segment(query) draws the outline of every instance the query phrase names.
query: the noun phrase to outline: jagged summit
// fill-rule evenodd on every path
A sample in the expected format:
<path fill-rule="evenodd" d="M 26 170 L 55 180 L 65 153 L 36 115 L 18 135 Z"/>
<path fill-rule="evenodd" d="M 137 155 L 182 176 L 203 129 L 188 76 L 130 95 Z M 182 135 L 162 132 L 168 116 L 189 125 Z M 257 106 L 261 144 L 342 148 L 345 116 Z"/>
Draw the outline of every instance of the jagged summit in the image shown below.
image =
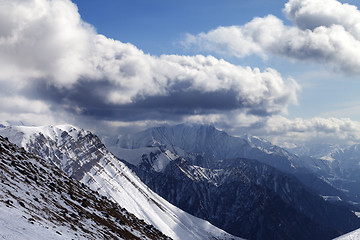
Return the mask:
<path fill-rule="evenodd" d="M 143 147 L 167 145 L 170 146 L 177 146 L 190 151 L 198 150 L 200 152 L 204 150 L 205 146 L 212 142 L 216 142 L 220 144 L 225 141 L 232 144 L 247 144 L 258 147 L 263 147 L 268 149 L 275 146 L 268 141 L 259 137 L 246 134 L 240 137 L 232 136 L 210 124 L 188 123 L 184 123 L 172 126 L 166 125 L 168 126 L 153 127 L 143 131 L 133 134 L 129 134 L 121 136 L 117 140 L 117 146 L 124 148 L 131 148 L 133 149 Z M 221 158 L 222 154 L 219 154 Z"/>
<path fill-rule="evenodd" d="M 26 147 L 27 142 L 39 135 L 43 135 L 43 137 L 48 138 L 54 140 L 59 139 L 62 133 L 66 132 L 74 138 L 78 137 L 80 132 L 86 132 L 86 131 L 71 125 L 57 125 L 55 126 L 8 126 L 1 129 L 1 134 L 8 137 L 14 143 L 19 146 Z"/>
<path fill-rule="evenodd" d="M 218 129 L 211 125 L 186 123 L 172 126 L 155 127 L 133 134 L 129 134 L 121 136 L 115 141 L 107 143 L 107 147 L 111 149 L 113 152 L 118 153 L 117 148 L 124 149 L 137 149 L 147 147 L 157 147 L 161 146 L 173 151 L 174 147 L 184 151 L 208 156 L 212 156 L 219 159 L 245 158 L 256 159 L 287 172 L 292 172 L 306 164 L 313 164 L 300 161 L 298 157 L 281 148 L 276 146 L 265 140 L 258 137 L 250 136 L 238 137 L 232 136 L 224 131 Z"/>
<path fill-rule="evenodd" d="M 191 147 L 203 148 L 207 141 L 215 138 L 219 138 L 222 134 L 223 137 L 228 136 L 225 132 L 221 132 L 211 125 L 206 125 L 187 123 L 171 126 L 163 126 L 150 128 L 144 131 L 129 135 L 125 135 L 119 138 L 118 143 L 119 146 L 125 148 L 132 148 L 132 149 L 151 146 L 172 145 L 178 146 L 187 149 Z M 195 142 L 197 146 L 193 146 Z"/>

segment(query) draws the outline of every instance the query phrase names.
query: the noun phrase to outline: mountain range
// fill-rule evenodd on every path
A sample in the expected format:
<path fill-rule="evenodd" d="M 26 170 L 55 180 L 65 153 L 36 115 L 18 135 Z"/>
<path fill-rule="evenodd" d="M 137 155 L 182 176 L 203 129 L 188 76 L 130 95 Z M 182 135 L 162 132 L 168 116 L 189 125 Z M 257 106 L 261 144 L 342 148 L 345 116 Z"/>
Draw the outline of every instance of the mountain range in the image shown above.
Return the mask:
<path fill-rule="evenodd" d="M 328 239 L 356 227 L 358 223 L 357 217 L 349 210 L 358 209 L 346 203 L 341 207 L 323 200 L 331 200 L 339 196 L 320 196 L 319 192 L 311 187 L 317 185 L 318 189 L 343 196 L 344 194 L 315 175 L 319 167 L 326 164 L 323 160 L 311 158 L 299 157 L 258 137 L 234 137 L 209 125 L 182 124 L 174 126 L 152 128 L 132 135 L 126 135 L 107 143 L 110 150 L 117 156 L 129 165 L 147 185 L 167 200 L 190 213 L 208 220 L 215 225 L 235 235 L 250 239 Z M 310 234 L 305 237 L 304 232 Z M 278 226 L 284 227 L 281 231 Z"/>
<path fill-rule="evenodd" d="M 88 131 L 71 126 L 18 127 L 4 126 L 0 129 L 0 134 L 20 147 L 54 165 L 73 179 L 99 193 L 107 199 L 120 205 L 125 209 L 171 238 L 178 239 L 236 239 L 236 236 L 248 239 L 331 239 L 360 227 L 360 221 L 357 215 L 357 192 L 343 184 L 356 178 L 356 169 L 350 174 L 351 165 L 357 163 L 355 147 L 342 151 L 342 155 L 332 154 L 333 159 L 307 154 L 300 154 L 299 149 L 284 149 L 258 137 L 252 136 L 234 137 L 210 125 L 188 124 L 152 128 L 133 134 L 108 137 L 104 145 L 97 136 Z"/>

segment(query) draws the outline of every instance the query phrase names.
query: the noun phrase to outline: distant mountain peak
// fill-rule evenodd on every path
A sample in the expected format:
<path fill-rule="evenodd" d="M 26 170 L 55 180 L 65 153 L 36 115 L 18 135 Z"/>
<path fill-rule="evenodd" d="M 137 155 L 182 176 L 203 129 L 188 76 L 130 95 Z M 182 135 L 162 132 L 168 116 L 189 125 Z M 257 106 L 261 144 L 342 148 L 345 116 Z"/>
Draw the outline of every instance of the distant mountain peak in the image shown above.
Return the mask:
<path fill-rule="evenodd" d="M 113 152 L 117 152 L 115 148 L 136 149 L 147 147 L 161 147 L 171 150 L 175 147 L 184 151 L 197 154 L 211 156 L 218 159 L 247 158 L 258 160 L 287 172 L 292 172 L 295 168 L 303 163 L 299 161 L 296 156 L 279 147 L 278 147 L 259 137 L 247 135 L 240 137 L 231 136 L 224 131 L 218 129 L 210 124 L 185 123 L 172 126 L 153 127 L 137 133 L 120 136 L 116 141 L 108 142 L 107 145 Z"/>

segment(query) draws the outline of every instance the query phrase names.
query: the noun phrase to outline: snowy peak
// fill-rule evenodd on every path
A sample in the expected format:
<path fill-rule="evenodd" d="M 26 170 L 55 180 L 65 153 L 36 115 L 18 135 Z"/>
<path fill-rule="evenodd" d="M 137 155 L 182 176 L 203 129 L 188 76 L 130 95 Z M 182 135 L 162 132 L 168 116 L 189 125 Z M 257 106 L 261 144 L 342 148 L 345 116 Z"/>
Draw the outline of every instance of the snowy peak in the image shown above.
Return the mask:
<path fill-rule="evenodd" d="M 344 173 L 348 176 L 349 172 L 357 171 L 360 167 L 360 144 L 357 144 L 349 146 L 342 147 L 338 145 L 335 145 L 322 143 L 320 144 L 316 144 L 312 146 L 302 146 L 288 150 L 300 156 L 308 156 L 328 161 L 331 168 L 335 171 L 341 171 L 337 173 Z M 346 177 L 345 175 L 340 177 Z"/>
<path fill-rule="evenodd" d="M 83 134 L 86 132 L 83 130 L 81 130 L 71 125 L 59 125 L 57 126 L 43 126 L 39 127 L 23 126 L 10 126 L 0 129 L 0 134 L 9 138 L 9 140 L 19 146 L 26 148 L 27 143 L 40 135 L 41 135 L 45 138 L 50 139 L 53 141 L 59 141 L 66 134 L 75 139 L 80 135 L 78 134 Z"/>
<path fill-rule="evenodd" d="M 121 136 L 117 141 L 117 146 L 123 148 L 135 149 L 140 147 L 161 146 L 165 146 L 169 147 L 174 146 L 184 149 L 185 151 L 197 153 L 211 152 L 221 158 L 239 157 L 234 153 L 234 149 L 242 147 L 248 149 L 255 148 L 273 153 L 272 151 L 280 149 L 279 147 L 273 145 L 268 141 L 259 137 L 247 135 L 240 137 L 235 137 L 230 135 L 223 131 L 218 129 L 211 125 L 189 124 L 189 123 L 172 126 L 154 127 L 141 132 L 136 133 L 132 135 Z M 233 150 L 230 152 L 226 150 Z"/>
<path fill-rule="evenodd" d="M 338 151 L 335 151 L 331 152 L 331 155 L 336 159 L 343 159 L 356 160 L 354 159 L 360 160 L 360 144 L 355 144 L 342 149 Z"/>
<path fill-rule="evenodd" d="M 163 234 L 152 226 L 145 223 L 126 211 L 117 204 L 109 200 L 69 177 L 63 172 L 46 161 L 24 151 L 0 136 L 0 236 L 4 239 L 74 239 L 169 239 Z"/>
<path fill-rule="evenodd" d="M 122 148 L 128 148 L 133 149 L 142 147 L 157 146 L 168 146 L 166 147 L 176 146 L 190 152 L 202 153 L 205 152 L 215 152 L 221 147 L 225 147 L 226 145 L 232 137 L 210 125 L 186 124 L 179 124 L 181 125 L 170 126 L 156 127 L 137 133 L 120 137 L 117 145 Z M 243 139 L 237 138 L 236 141 L 237 145 L 243 145 L 247 143 Z"/>
<path fill-rule="evenodd" d="M 269 154 L 274 154 L 286 156 L 289 158 L 293 158 L 292 154 L 284 149 L 273 144 L 267 140 L 257 136 L 244 135 L 246 136 L 241 137 L 246 140 L 252 148 L 257 148 Z"/>
<path fill-rule="evenodd" d="M 85 169 L 82 167 L 88 165 L 97 160 L 99 155 L 101 155 L 94 146 L 103 144 L 91 132 L 80 129 L 70 125 L 60 125 L 58 126 L 24 127 L 24 126 L 8 127 L 4 129 L 0 129 L 0 135 L 6 137 L 18 146 L 23 147 L 28 151 L 34 154 L 45 158 L 70 175 L 78 179 L 82 177 Z M 78 157 L 77 151 L 79 151 L 79 146 L 81 146 L 82 155 Z"/>
<path fill-rule="evenodd" d="M 219 159 L 224 159 L 243 158 L 256 159 L 273 166 L 283 171 L 292 172 L 298 167 L 303 164 L 296 156 L 279 147 L 273 145 L 269 142 L 258 137 L 244 136 L 246 137 L 234 137 L 210 125 L 188 124 L 179 124 L 181 125 L 157 127 L 148 129 L 131 135 L 122 136 L 115 142 L 106 145 L 116 153 L 116 148 L 140 149 L 139 148 L 159 146 L 167 149 L 175 153 L 179 150 L 204 156 Z"/>
<path fill-rule="evenodd" d="M 336 154 L 338 152 L 342 152 L 343 150 L 342 146 L 337 145 L 322 143 L 318 143 L 320 144 L 313 144 L 308 146 L 304 145 L 298 146 L 294 148 L 288 149 L 291 152 L 299 156 L 308 156 L 320 159 L 326 160 L 333 161 L 332 154 Z"/>
<path fill-rule="evenodd" d="M 181 125 L 170 126 L 154 127 L 138 133 L 131 135 L 127 135 L 120 138 L 118 145 L 123 148 L 131 148 L 131 149 L 143 147 L 168 145 L 166 146 L 178 146 L 187 149 L 191 148 L 198 149 L 204 148 L 205 144 L 209 143 L 209 140 L 220 139 L 229 136 L 224 132 L 220 131 L 210 125 L 186 124 L 179 124 Z"/>

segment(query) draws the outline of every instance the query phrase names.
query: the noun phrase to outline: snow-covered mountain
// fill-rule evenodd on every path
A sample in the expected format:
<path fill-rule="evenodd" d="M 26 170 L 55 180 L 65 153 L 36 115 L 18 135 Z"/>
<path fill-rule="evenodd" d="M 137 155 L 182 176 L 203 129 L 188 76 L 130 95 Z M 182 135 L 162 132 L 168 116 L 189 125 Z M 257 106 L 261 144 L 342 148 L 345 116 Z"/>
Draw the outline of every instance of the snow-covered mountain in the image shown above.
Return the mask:
<path fill-rule="evenodd" d="M 276 146 L 265 140 L 258 137 L 249 136 L 239 137 L 232 136 L 210 125 L 206 125 L 185 123 L 174 126 L 167 126 L 150 128 L 144 131 L 133 134 L 123 135 L 116 139 L 111 138 L 113 141 L 106 142 L 106 146 L 112 151 L 117 152 L 116 148 L 135 149 L 144 147 L 165 146 L 169 149 L 172 147 L 181 149 L 187 152 L 199 154 L 208 157 L 214 157 L 218 159 L 247 158 L 257 160 L 272 166 L 280 170 L 291 173 L 304 168 L 314 171 L 318 171 L 318 165 L 324 164 L 320 160 L 314 159 L 302 159 L 280 147 Z"/>
<path fill-rule="evenodd" d="M 334 160 L 331 164 L 334 171 L 336 171 L 339 176 L 350 179 L 360 182 L 360 178 L 359 174 L 360 168 L 360 144 L 354 144 L 356 145 L 349 146 L 339 151 L 333 152 L 332 151 L 331 156 Z M 359 192 L 360 194 L 360 189 Z"/>
<path fill-rule="evenodd" d="M 0 130 L 0 135 L 8 137 L 13 142 L 31 152 L 48 160 L 65 171 L 68 175 L 72 176 L 91 188 L 112 199 L 140 219 L 144 219 L 146 223 L 153 225 L 165 234 L 175 239 L 238 239 L 215 227 L 208 222 L 190 215 L 169 203 L 151 190 L 137 177 L 135 173 L 108 151 L 98 138 L 90 132 L 71 126 L 48 126 L 46 127 L 10 127 Z"/>
<path fill-rule="evenodd" d="M 329 172 L 328 161 L 303 156 L 299 157 L 261 138 L 252 136 L 234 137 L 210 125 L 191 124 L 187 123 L 174 126 L 167 126 L 151 128 L 141 132 L 133 134 L 123 135 L 117 138 L 112 137 L 105 143 L 109 150 L 114 153 L 117 157 L 124 159 L 135 165 L 132 161 L 139 161 L 140 158 L 131 158 L 131 156 L 124 156 L 125 152 L 129 155 L 131 149 L 139 153 L 143 150 L 147 152 L 146 148 L 155 147 L 160 147 L 168 150 L 186 159 L 192 159 L 199 155 L 207 159 L 220 159 L 245 158 L 254 159 L 274 167 L 279 170 L 295 175 L 306 185 L 317 190 L 322 195 L 347 200 L 347 194 L 329 184 L 330 183 L 326 178 Z M 157 158 L 163 160 L 161 164 L 163 168 L 168 161 L 164 160 L 165 158 Z"/>
<path fill-rule="evenodd" d="M 19 148 L 0 136 L 0 239 L 35 239 L 39 240 L 58 239 L 152 239 L 170 239 L 154 227 L 137 218 L 115 203 L 100 195 L 72 178 L 68 177 L 63 171 L 44 160 Z"/>
<path fill-rule="evenodd" d="M 317 144 L 310 146 L 301 146 L 287 150 L 299 156 L 309 156 L 315 158 L 326 160 L 331 168 L 339 174 L 345 176 L 348 174 L 351 174 L 352 170 L 358 166 L 360 166 L 360 144 L 358 144 L 347 146 L 342 146 L 323 143 L 321 144 Z"/>
<path fill-rule="evenodd" d="M 303 151 L 299 151 L 299 148 L 289 149 L 291 151 L 297 154 L 303 158 L 307 155 L 311 157 L 318 158 L 325 160 L 327 163 L 328 168 L 327 173 L 328 176 L 324 176 L 332 185 L 336 187 L 345 191 L 353 194 L 355 199 L 353 201 L 360 202 L 360 174 L 359 176 L 360 168 L 360 144 L 357 144 L 350 146 L 341 147 L 337 145 L 325 144 L 318 144 L 310 147 L 302 146 Z"/>
<path fill-rule="evenodd" d="M 175 205 L 197 216 L 208 220 L 215 225 L 235 235 L 250 239 L 330 239 L 344 232 L 352 230 L 360 223 L 356 216 L 349 210 L 332 205 L 306 187 L 294 177 L 279 171 L 272 167 L 256 161 L 247 159 L 219 160 L 213 160 L 209 161 L 200 157 L 196 158 L 196 164 L 180 157 L 170 161 L 168 165 L 160 171 L 150 165 L 157 162 L 157 157 L 164 158 L 164 149 L 140 156 L 143 162 L 136 166 L 131 166 L 145 183 L 166 199 Z"/>
<path fill-rule="evenodd" d="M 338 192 L 309 172 L 301 172 L 304 167 L 304 160 L 260 138 L 247 136 L 240 138 L 232 137 L 210 126 L 184 124 L 171 127 L 154 128 L 132 135 L 123 136 L 109 148 L 115 155 L 129 163 L 130 167 L 135 170 L 142 180 L 155 191 L 172 203 L 193 214 L 207 220 L 233 234 L 251 239 L 329 239 L 342 233 L 356 228 L 359 221 L 353 213 L 345 208 L 335 206 L 329 203 L 293 177 L 257 161 L 239 158 L 244 155 L 271 164 L 273 160 L 280 164 L 272 164 L 283 170 L 286 169 L 293 173 L 299 172 L 313 184 L 318 184 L 327 191 L 336 195 L 324 196 L 325 199 L 332 199 L 337 197 Z"/>
<path fill-rule="evenodd" d="M 296 147 L 287 149 L 290 152 L 299 156 L 308 156 L 329 161 L 330 161 L 334 160 L 331 155 L 337 152 L 342 151 L 343 147 L 338 145 L 323 143 L 317 143 L 319 144 L 304 145 L 300 145 Z"/>

